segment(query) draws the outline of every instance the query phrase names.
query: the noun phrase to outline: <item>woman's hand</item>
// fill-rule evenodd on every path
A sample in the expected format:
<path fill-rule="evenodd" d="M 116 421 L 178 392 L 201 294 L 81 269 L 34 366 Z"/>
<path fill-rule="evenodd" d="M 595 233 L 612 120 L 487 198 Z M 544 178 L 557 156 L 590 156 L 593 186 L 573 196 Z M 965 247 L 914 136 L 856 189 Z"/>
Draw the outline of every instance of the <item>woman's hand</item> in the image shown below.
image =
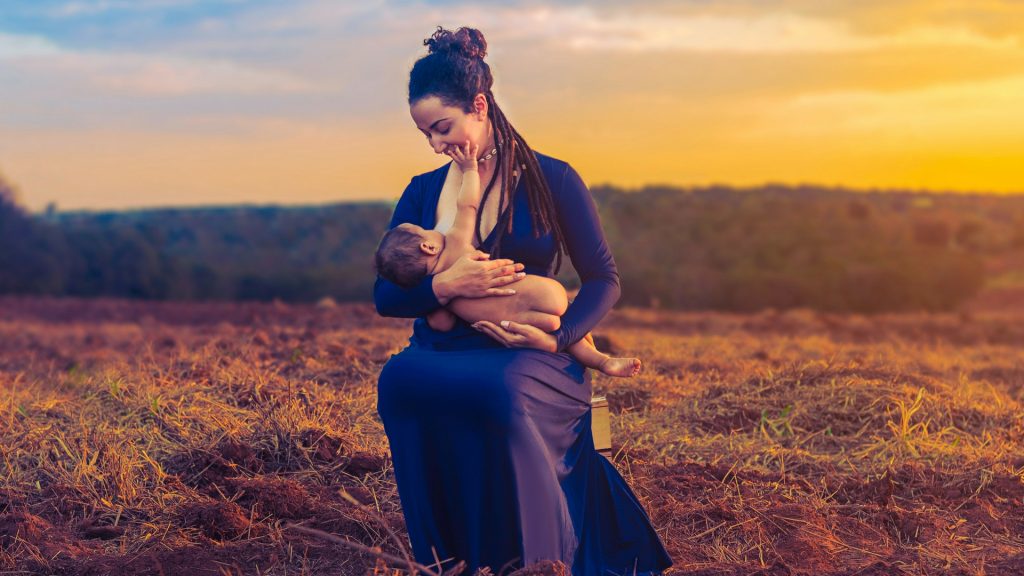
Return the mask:
<path fill-rule="evenodd" d="M 553 353 L 557 351 L 557 340 L 555 336 L 531 325 L 513 322 L 505 320 L 498 325 L 488 321 L 480 321 L 473 324 L 474 328 L 487 334 L 507 347 L 533 348 Z"/>
<path fill-rule="evenodd" d="M 489 260 L 489 255 L 478 250 L 460 257 L 452 266 L 434 277 L 433 286 L 436 297 L 443 306 L 456 297 L 478 298 L 488 296 L 499 296 L 516 294 L 514 289 L 502 288 L 507 284 L 520 280 L 525 276 L 523 264 L 507 259 Z"/>

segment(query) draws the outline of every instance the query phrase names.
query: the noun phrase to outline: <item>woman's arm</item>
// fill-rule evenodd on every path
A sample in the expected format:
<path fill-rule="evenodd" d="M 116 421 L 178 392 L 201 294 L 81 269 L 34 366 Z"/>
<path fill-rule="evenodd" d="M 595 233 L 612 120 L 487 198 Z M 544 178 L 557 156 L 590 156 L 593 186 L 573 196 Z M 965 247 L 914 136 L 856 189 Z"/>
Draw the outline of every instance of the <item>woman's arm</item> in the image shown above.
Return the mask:
<path fill-rule="evenodd" d="M 561 327 L 553 333 L 556 338 L 556 350 L 560 352 L 572 344 L 580 340 L 600 322 L 620 297 L 620 283 L 616 265 L 603 231 L 595 203 L 588 189 L 576 171 L 566 163 L 561 184 L 552 191 L 559 222 L 566 241 L 569 256 L 581 280 L 580 290 L 561 319 Z"/>
<path fill-rule="evenodd" d="M 429 275 L 425 277 L 416 285 L 408 289 L 403 288 L 377 275 L 374 287 L 374 300 L 377 311 L 381 316 L 411 318 L 421 317 L 441 307 L 442 303 L 438 299 L 433 287 L 434 276 Z M 422 187 L 415 176 L 406 187 L 397 204 L 388 227 L 389 230 L 402 223 L 420 224 L 422 217 Z"/>

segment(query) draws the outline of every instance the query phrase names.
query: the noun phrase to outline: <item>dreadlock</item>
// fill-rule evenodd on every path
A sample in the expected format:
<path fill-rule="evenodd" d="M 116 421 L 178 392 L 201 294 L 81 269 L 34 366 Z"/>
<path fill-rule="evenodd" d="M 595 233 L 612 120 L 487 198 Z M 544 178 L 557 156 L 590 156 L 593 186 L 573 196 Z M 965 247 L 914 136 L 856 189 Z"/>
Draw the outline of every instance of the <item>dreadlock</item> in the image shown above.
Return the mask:
<path fill-rule="evenodd" d="M 548 233 L 553 234 L 556 250 L 556 275 L 561 268 L 563 251 L 569 251 L 559 223 L 551 191 L 540 169 L 535 153 L 511 124 L 496 102 L 492 91 L 493 79 L 489 66 L 483 59 L 486 54 L 487 42 L 479 30 L 463 27 L 453 32 L 446 30 L 439 26 L 432 36 L 424 41 L 430 52 L 416 61 L 410 73 L 409 98 L 410 106 L 424 97 L 437 96 L 447 106 L 459 107 L 467 114 L 473 112 L 473 101 L 477 94 L 484 93 L 488 106 L 488 116 L 494 132 L 499 169 L 493 173 L 482 194 L 481 206 L 485 204 L 500 171 L 502 178 L 498 207 L 509 207 L 501 212 L 495 225 L 496 233 L 492 254 L 499 256 L 503 236 L 512 231 L 516 189 L 520 179 L 525 178 L 527 199 L 535 238 Z M 478 245 L 483 243 L 480 228 L 483 211 L 479 209 L 474 232 Z"/>

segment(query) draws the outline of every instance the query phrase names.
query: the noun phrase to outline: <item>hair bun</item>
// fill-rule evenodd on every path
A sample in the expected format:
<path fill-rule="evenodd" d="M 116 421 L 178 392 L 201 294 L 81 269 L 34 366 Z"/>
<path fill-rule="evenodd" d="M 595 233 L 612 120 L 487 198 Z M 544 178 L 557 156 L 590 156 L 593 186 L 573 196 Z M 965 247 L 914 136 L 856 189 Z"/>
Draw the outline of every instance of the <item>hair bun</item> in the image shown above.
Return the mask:
<path fill-rule="evenodd" d="M 482 33 L 477 29 L 465 27 L 460 27 L 454 33 L 439 26 L 431 37 L 424 40 L 424 45 L 428 46 L 429 54 L 438 53 L 456 54 L 469 59 L 483 59 L 486 55 L 487 43 Z"/>

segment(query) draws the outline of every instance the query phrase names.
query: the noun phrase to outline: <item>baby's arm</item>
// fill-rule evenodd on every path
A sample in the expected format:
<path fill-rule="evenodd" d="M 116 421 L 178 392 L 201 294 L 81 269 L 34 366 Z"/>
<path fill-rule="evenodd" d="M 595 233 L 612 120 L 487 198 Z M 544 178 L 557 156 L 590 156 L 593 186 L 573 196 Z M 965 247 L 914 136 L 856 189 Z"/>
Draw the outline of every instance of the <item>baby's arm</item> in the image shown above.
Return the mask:
<path fill-rule="evenodd" d="M 452 148 L 451 155 L 458 164 L 463 173 L 462 183 L 457 200 L 457 213 L 452 227 L 446 234 L 447 248 L 452 250 L 448 257 L 451 263 L 466 252 L 474 249 L 472 239 L 482 196 L 480 179 L 477 163 L 478 146 L 468 141 L 465 147 L 459 146 Z"/>
<path fill-rule="evenodd" d="M 445 234 L 446 244 L 442 257 L 441 270 L 445 269 L 466 253 L 473 250 L 472 236 L 481 199 L 480 180 L 476 157 L 478 147 L 468 142 L 466 146 L 468 151 L 464 153 L 462 147 L 456 147 L 452 149 L 451 155 L 458 164 L 463 173 L 462 184 L 457 200 L 457 213 L 452 228 Z M 455 315 L 443 306 L 427 316 L 428 326 L 437 331 L 447 331 L 453 328 L 456 320 Z"/>

